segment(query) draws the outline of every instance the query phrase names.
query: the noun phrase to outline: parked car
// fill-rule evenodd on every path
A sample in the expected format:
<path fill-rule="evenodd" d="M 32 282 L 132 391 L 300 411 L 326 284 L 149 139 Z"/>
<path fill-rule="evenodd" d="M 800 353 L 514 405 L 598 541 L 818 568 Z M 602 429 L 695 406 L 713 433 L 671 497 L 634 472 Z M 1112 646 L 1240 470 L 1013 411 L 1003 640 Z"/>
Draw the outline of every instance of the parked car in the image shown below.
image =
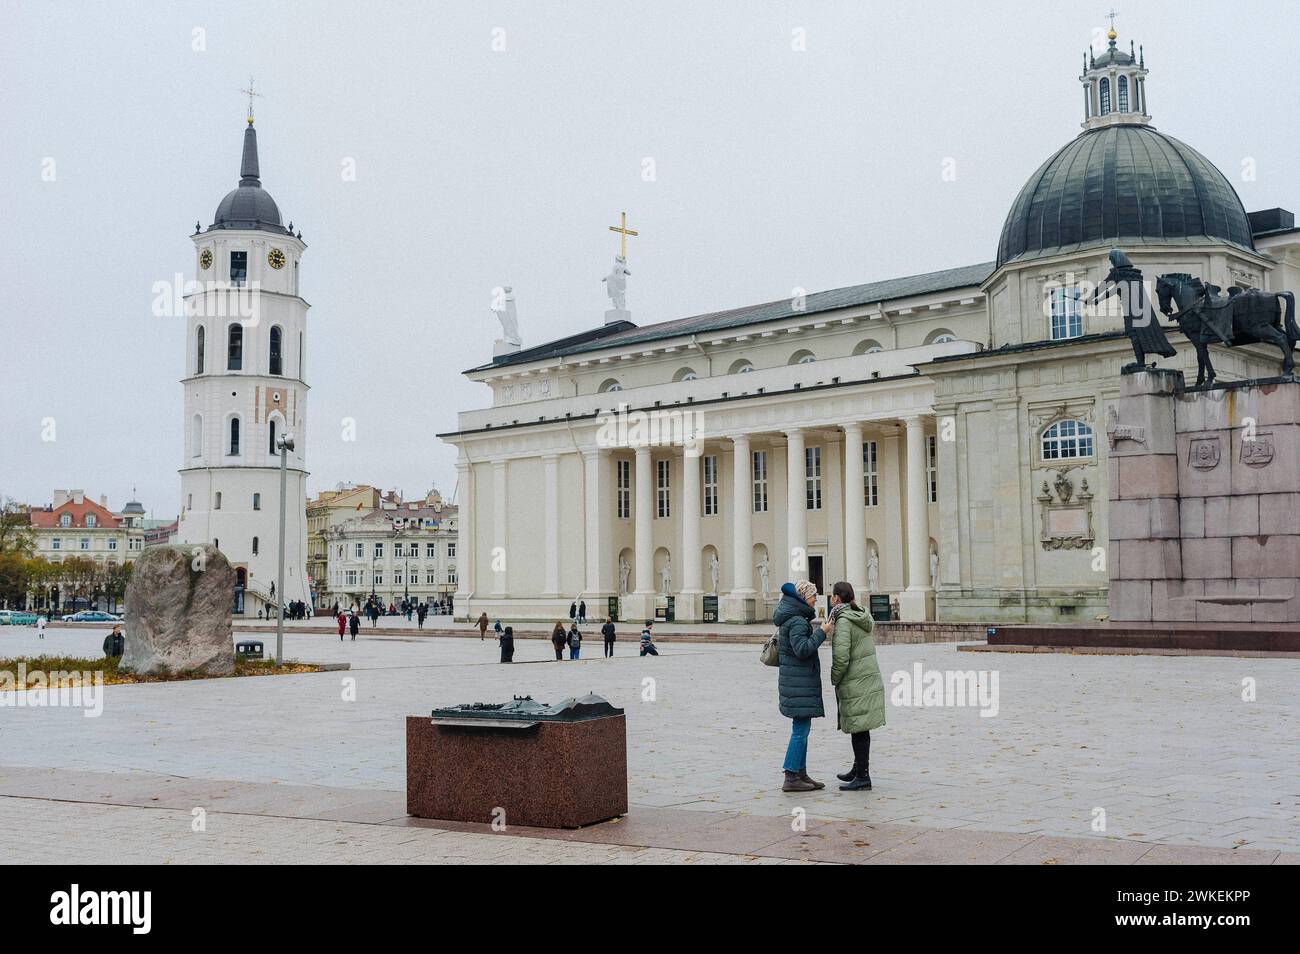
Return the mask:
<path fill-rule="evenodd" d="M 122 622 L 122 617 L 102 611 L 81 611 L 73 614 L 62 616 L 63 621 L 68 622 Z"/>
<path fill-rule="evenodd" d="M 15 625 L 32 626 L 36 625 L 37 615 L 28 611 L 14 610 L 0 610 L 0 625 Z"/>

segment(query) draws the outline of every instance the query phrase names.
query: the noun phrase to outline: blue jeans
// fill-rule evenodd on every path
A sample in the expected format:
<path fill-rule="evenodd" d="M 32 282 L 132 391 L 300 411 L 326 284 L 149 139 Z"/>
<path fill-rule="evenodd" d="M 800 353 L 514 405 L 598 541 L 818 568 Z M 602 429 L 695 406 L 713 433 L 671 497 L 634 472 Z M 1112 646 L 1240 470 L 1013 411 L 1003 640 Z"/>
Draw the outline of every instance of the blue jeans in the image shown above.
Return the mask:
<path fill-rule="evenodd" d="M 570 648 L 570 659 L 580 659 L 580 648 Z"/>
<path fill-rule="evenodd" d="M 792 718 L 792 728 L 790 740 L 788 744 L 784 765 L 784 770 L 788 772 L 801 773 L 806 771 L 808 740 L 812 722 L 810 717 Z"/>

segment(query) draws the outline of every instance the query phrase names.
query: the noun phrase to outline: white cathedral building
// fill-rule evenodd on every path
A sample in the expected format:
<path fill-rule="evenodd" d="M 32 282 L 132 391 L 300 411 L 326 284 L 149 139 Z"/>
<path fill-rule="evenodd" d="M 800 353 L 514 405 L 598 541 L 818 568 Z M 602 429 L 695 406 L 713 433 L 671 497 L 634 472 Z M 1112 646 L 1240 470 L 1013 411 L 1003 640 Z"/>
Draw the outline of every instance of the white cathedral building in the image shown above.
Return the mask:
<path fill-rule="evenodd" d="M 211 225 L 192 234 L 199 290 L 186 295 L 187 319 L 184 389 L 185 446 L 180 474 L 182 494 L 176 544 L 213 544 L 229 559 L 237 574 L 236 611 L 249 616 L 269 606 L 299 600 L 311 603 L 310 584 L 306 574 L 305 455 L 304 425 L 308 387 L 303 377 L 308 304 L 299 293 L 299 267 L 305 244 L 283 224 L 277 204 L 261 186 L 256 133 L 251 112 L 244 133 L 239 184 L 219 202 Z M 296 443 L 287 460 L 285 591 L 276 592 L 280 507 L 280 455 L 276 442 L 289 433 Z"/>
<path fill-rule="evenodd" d="M 456 431 L 440 436 L 457 448 L 460 506 L 457 617 L 562 618 L 574 598 L 585 598 L 589 616 L 603 616 L 612 596 L 623 619 L 671 615 L 681 621 L 767 619 L 781 582 L 805 576 L 825 590 L 839 578 L 898 603 L 903 620 L 1069 622 L 1107 612 L 1109 468 L 1104 418 L 1132 354 L 1117 305 L 1088 306 L 1088 291 L 1107 275 L 1109 250 L 1121 248 L 1151 282 L 1164 272 L 1190 272 L 1218 285 L 1300 290 L 1300 231 L 1282 208 L 1248 214 L 1228 179 L 1201 154 L 1151 124 L 1144 54 L 1120 49 L 1112 30 L 1107 50 L 1084 59 L 1082 130 L 1036 169 L 1009 208 L 994 261 L 640 326 L 617 307 L 588 332 L 526 348 L 499 343 L 494 359 L 465 373 L 491 389 L 491 407 L 460 412 Z M 1224 379 L 1277 374 L 1277 350 L 1213 347 L 1213 360 Z M 1195 371 L 1195 353 L 1185 337 L 1169 334 L 1180 354 L 1160 364 Z"/>

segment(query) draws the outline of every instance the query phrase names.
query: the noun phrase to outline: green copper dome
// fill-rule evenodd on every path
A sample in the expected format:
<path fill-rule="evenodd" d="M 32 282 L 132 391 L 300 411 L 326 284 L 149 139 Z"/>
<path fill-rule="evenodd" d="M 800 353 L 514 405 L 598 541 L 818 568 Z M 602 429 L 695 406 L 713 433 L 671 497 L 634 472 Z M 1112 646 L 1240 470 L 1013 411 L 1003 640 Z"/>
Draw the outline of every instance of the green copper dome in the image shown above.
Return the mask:
<path fill-rule="evenodd" d="M 1209 160 L 1185 144 L 1146 125 L 1125 123 L 1087 130 L 1047 160 L 1027 182 L 1013 204 L 1002 229 L 997 258 L 998 266 L 1017 260 L 1093 247 L 1141 245 L 1145 243 L 1204 244 L 1227 243 L 1254 251 L 1252 233 L 1244 207 L 1231 184 Z"/>

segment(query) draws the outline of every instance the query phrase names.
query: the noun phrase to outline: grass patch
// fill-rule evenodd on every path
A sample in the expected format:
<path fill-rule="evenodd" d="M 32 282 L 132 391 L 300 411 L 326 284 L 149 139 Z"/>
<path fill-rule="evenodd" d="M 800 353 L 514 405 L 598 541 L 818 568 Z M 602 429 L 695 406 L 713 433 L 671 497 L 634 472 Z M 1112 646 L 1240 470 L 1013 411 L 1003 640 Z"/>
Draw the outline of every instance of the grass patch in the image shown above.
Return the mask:
<path fill-rule="evenodd" d="M 80 680 L 79 674 L 85 672 L 102 672 L 105 685 L 165 682 L 227 677 L 209 675 L 198 671 L 190 670 L 171 675 L 141 675 L 119 667 L 120 658 L 84 658 L 64 656 L 41 655 L 33 657 L 0 658 L 0 673 L 8 672 L 12 679 L 4 681 L 15 689 L 31 687 L 33 674 L 39 672 L 44 674 L 43 682 L 58 674 L 65 674 L 70 677 L 57 685 L 75 686 Z M 289 660 L 277 669 L 271 659 L 258 660 L 236 655 L 234 677 L 263 676 L 320 672 L 321 666 Z M 21 663 L 25 685 L 19 683 L 19 669 Z"/>

